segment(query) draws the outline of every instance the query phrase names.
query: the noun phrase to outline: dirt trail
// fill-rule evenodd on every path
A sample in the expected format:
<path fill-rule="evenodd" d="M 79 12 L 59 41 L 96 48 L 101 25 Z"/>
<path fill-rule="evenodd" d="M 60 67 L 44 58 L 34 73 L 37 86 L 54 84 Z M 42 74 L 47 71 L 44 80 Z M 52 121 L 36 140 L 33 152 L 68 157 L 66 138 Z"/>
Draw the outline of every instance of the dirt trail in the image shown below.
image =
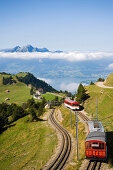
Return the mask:
<path fill-rule="evenodd" d="M 108 88 L 113 89 L 113 87 L 106 86 L 105 87 L 104 82 L 96 82 L 95 84 L 100 87 L 104 88 Z"/>

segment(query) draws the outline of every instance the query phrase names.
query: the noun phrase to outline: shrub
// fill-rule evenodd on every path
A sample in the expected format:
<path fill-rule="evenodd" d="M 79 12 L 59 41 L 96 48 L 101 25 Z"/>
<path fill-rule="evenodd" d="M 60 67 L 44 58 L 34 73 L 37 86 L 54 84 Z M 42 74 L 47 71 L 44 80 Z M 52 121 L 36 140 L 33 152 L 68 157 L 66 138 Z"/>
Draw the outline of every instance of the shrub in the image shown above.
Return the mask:
<path fill-rule="evenodd" d="M 101 81 L 99 82 L 104 82 L 106 80 L 103 78 L 99 78 L 98 77 L 97 82 Z"/>

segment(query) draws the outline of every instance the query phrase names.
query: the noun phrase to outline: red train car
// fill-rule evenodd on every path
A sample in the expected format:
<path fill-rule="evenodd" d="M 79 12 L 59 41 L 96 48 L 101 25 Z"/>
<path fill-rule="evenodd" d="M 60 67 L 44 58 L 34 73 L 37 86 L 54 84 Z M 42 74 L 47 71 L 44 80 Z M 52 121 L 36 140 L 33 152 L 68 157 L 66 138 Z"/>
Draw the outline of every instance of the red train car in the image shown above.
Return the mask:
<path fill-rule="evenodd" d="M 80 108 L 80 104 L 79 103 L 72 100 L 66 99 L 64 101 L 64 105 L 69 108 L 73 110 L 79 110 Z"/>
<path fill-rule="evenodd" d="M 87 137 L 85 141 L 85 153 L 86 159 L 94 160 L 98 160 L 101 161 L 99 160 L 106 161 L 107 159 L 107 149 L 106 138 L 106 134 L 105 132 L 95 131 L 94 132 L 90 132 Z"/>

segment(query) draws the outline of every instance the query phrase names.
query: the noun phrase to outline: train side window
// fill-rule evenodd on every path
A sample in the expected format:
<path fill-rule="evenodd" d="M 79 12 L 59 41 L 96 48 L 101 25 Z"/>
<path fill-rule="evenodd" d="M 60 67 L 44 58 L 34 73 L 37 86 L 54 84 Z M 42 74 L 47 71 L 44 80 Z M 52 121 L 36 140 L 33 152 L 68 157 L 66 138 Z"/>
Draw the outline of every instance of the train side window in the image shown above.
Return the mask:
<path fill-rule="evenodd" d="M 86 149 L 88 149 L 88 142 L 86 142 Z"/>
<path fill-rule="evenodd" d="M 102 149 L 104 149 L 104 143 L 102 143 Z"/>
<path fill-rule="evenodd" d="M 89 142 L 89 149 L 91 149 L 91 142 Z"/>
<path fill-rule="evenodd" d="M 99 143 L 99 147 L 100 149 L 104 149 L 104 143 Z"/>
<path fill-rule="evenodd" d="M 86 149 L 91 149 L 91 142 L 86 142 Z"/>

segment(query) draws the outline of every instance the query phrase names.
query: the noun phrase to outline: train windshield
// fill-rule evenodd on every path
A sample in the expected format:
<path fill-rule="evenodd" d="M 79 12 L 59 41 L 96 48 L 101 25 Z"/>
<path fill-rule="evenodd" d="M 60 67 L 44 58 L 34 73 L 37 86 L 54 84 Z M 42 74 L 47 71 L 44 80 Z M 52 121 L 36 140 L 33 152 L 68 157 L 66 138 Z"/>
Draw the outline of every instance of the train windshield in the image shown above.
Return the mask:
<path fill-rule="evenodd" d="M 104 143 L 93 142 L 92 144 L 92 148 L 95 149 L 104 149 Z"/>
<path fill-rule="evenodd" d="M 92 149 L 90 148 L 95 149 L 104 149 L 105 148 L 104 143 L 96 142 L 86 142 L 86 149 Z"/>
<path fill-rule="evenodd" d="M 72 106 L 79 106 L 79 104 L 72 104 Z"/>

